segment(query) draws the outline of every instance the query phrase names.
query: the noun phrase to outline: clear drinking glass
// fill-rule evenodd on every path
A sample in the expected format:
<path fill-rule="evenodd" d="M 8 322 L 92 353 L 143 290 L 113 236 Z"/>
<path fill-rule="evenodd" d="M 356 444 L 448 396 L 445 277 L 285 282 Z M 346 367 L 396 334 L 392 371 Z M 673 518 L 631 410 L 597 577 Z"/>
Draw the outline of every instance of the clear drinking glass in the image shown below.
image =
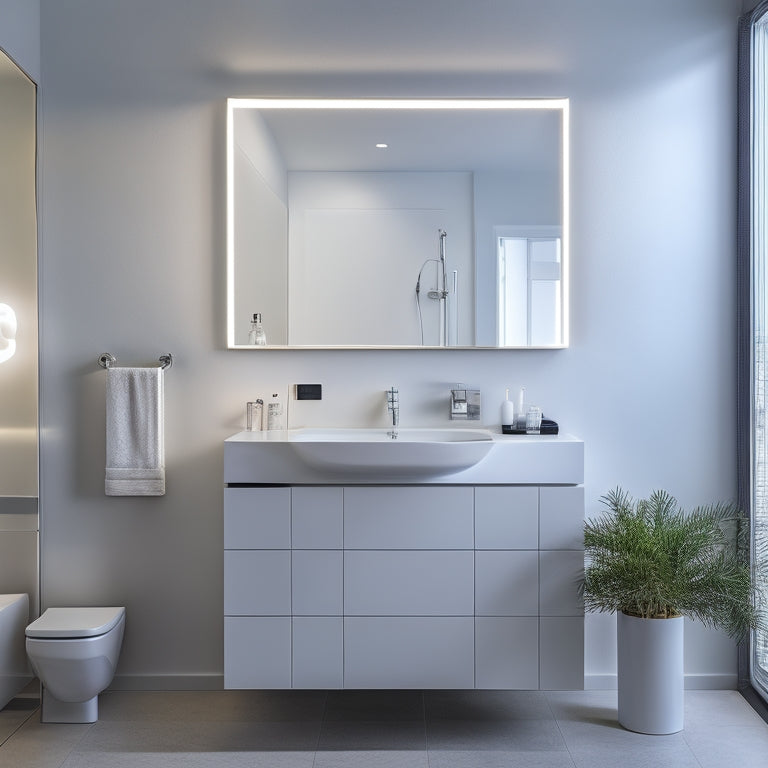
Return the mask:
<path fill-rule="evenodd" d="M 530 406 L 526 414 L 526 434 L 540 434 L 542 415 L 541 409 L 535 406 Z"/>

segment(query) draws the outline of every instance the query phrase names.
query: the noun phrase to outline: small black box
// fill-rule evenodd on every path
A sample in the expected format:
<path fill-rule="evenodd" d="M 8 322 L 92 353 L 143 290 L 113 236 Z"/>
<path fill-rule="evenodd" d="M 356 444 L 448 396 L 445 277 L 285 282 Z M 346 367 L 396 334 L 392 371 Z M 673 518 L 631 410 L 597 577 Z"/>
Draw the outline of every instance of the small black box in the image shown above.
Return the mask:
<path fill-rule="evenodd" d="M 296 400 L 322 400 L 322 384 L 296 384 Z"/>

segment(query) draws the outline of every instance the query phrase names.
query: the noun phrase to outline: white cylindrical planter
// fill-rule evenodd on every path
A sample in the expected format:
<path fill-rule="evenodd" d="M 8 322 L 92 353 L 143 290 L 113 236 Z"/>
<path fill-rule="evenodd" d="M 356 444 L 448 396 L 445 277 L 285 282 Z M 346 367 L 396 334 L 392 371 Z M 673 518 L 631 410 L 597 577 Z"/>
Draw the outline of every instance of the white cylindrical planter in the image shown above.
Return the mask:
<path fill-rule="evenodd" d="M 645 619 L 629 616 L 619 612 L 617 619 L 618 679 L 618 718 L 621 725 L 629 730 L 649 734 L 670 734 L 682 730 L 684 722 L 684 668 L 683 617 L 664 619 Z"/>

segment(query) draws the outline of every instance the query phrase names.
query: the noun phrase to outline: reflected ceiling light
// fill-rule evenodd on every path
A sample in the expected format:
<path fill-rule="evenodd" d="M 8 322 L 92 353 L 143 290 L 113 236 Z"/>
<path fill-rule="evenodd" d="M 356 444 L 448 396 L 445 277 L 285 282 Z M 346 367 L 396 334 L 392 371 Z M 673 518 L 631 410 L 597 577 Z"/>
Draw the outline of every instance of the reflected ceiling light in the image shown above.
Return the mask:
<path fill-rule="evenodd" d="M 374 146 L 377 148 L 383 149 L 388 148 L 388 144 L 384 143 L 378 143 Z"/>
<path fill-rule="evenodd" d="M 0 363 L 5 362 L 13 356 L 16 350 L 16 343 L 17 321 L 15 312 L 9 305 L 0 303 Z"/>

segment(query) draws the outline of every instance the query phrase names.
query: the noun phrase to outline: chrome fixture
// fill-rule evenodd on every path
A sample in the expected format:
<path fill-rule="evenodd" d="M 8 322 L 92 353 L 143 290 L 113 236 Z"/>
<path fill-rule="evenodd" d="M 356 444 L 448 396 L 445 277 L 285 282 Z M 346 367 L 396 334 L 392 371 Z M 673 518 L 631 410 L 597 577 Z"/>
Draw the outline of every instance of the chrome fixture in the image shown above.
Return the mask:
<path fill-rule="evenodd" d="M 417 310 L 419 318 L 422 346 L 424 342 L 424 331 L 420 300 L 422 272 L 427 264 L 433 262 L 437 265 L 436 288 L 427 292 L 427 298 L 439 302 L 439 335 L 438 342 L 439 346 L 449 346 L 448 331 L 448 297 L 451 293 L 457 296 L 458 284 L 458 271 L 453 269 L 452 280 L 452 290 L 448 290 L 448 284 L 446 268 L 446 242 L 447 234 L 445 230 L 439 228 L 438 253 L 438 258 L 427 259 L 422 266 L 417 277 L 416 290 Z M 458 325 L 455 333 L 458 333 Z"/>
<path fill-rule="evenodd" d="M 457 385 L 456 388 L 451 389 L 450 400 L 450 418 L 453 420 L 480 420 L 480 401 L 481 403 L 480 391 L 476 389 L 468 389 L 463 385 Z"/>
<path fill-rule="evenodd" d="M 117 358 L 112 354 L 107 352 L 100 355 L 98 359 L 98 363 L 103 369 L 108 369 L 117 362 Z M 170 368 L 173 363 L 173 357 L 171 353 L 160 355 L 159 359 L 160 367 L 164 370 Z"/>
<path fill-rule="evenodd" d="M 393 430 L 389 433 L 391 437 L 396 438 L 397 436 L 397 429 L 399 425 L 399 389 L 392 387 L 386 391 L 387 401 L 387 411 L 391 414 Z"/>

